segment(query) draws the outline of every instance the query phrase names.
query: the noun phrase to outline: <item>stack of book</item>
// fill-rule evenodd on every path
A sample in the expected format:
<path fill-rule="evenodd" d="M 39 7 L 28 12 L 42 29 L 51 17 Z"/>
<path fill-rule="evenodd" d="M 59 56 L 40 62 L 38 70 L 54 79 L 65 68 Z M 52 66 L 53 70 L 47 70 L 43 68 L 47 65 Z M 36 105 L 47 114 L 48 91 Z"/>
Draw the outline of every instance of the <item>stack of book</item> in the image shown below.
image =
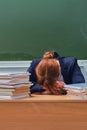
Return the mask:
<path fill-rule="evenodd" d="M 17 73 L 15 74 L 1 74 L 0 77 L 0 99 L 12 99 L 21 98 L 30 97 L 30 87 L 32 84 L 29 80 L 29 73 Z"/>
<path fill-rule="evenodd" d="M 87 83 L 79 83 L 77 84 L 73 84 L 65 85 L 65 87 L 67 90 L 67 95 L 71 96 L 72 97 L 83 99 L 87 99 Z"/>

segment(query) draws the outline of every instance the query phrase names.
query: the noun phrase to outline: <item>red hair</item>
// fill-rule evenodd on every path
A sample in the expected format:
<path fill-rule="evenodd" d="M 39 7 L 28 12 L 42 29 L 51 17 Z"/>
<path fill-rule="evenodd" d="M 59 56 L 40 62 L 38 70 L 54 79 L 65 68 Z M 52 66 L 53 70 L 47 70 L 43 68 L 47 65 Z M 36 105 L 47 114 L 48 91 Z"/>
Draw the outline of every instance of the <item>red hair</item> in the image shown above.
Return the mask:
<path fill-rule="evenodd" d="M 59 87 L 56 81 L 58 80 L 58 76 L 60 75 L 61 71 L 59 61 L 55 59 L 51 59 L 47 58 L 48 59 L 44 58 L 46 59 L 42 59 L 36 68 L 36 74 L 38 79 L 38 83 L 44 87 L 46 87 L 51 93 L 52 94 L 57 94 L 55 93 L 60 94 L 61 94 L 61 90 L 63 90 L 59 88 L 63 88 L 63 86 L 61 87 L 60 85 Z"/>

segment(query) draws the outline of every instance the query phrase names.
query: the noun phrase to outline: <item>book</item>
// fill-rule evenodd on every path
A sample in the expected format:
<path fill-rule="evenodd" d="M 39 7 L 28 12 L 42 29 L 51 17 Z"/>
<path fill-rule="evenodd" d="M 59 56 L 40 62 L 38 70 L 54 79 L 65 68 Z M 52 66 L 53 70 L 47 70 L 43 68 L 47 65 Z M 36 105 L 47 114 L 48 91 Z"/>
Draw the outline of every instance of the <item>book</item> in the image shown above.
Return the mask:
<path fill-rule="evenodd" d="M 18 88 L 6 88 L 5 86 L 4 88 L 0 88 L 0 98 L 2 98 L 2 96 L 7 96 L 5 98 L 7 97 L 8 100 L 8 96 L 20 96 L 23 95 L 24 96 L 24 95 L 30 95 L 30 89 L 29 86 L 22 86 L 22 87 L 18 87 Z M 16 97 L 13 97 L 16 98 Z M 18 97 L 17 97 L 18 98 Z"/>
<path fill-rule="evenodd" d="M 13 91 L 5 91 L 3 92 L 4 91 L 0 92 L 0 96 L 4 95 L 5 96 L 16 96 L 21 95 L 30 94 L 29 91 L 23 91 L 25 92 L 21 91 L 17 92 L 18 91 L 14 92 L 16 91 L 11 92 Z"/>
<path fill-rule="evenodd" d="M 87 83 L 77 83 L 75 84 L 65 84 L 64 86 L 65 88 L 69 88 L 81 90 L 85 88 L 87 88 Z"/>
<path fill-rule="evenodd" d="M 1 99 L 5 100 L 4 99 L 6 100 L 11 99 L 15 99 L 24 98 L 32 96 L 28 94 L 24 94 L 20 95 L 12 96 L 0 95 L 0 99 L 3 100 Z"/>
<path fill-rule="evenodd" d="M 29 97 L 31 93 L 30 94 L 30 89 L 31 85 L 33 85 L 29 80 L 29 73 L 17 73 L 13 74 L 1 74 L 0 77 L 0 99 L 13 99 L 20 98 Z"/>
<path fill-rule="evenodd" d="M 25 90 L 26 86 L 28 88 L 33 84 L 27 83 L 21 83 L 15 84 L 11 83 L 13 84 L 0 84 L 0 88 L 5 88 L 3 89 L 7 88 L 11 89 L 12 88 L 17 88 L 15 89 L 20 88 L 24 88 Z"/>
<path fill-rule="evenodd" d="M 15 74 L 3 75 L 5 74 L 1 75 L 0 76 L 0 84 L 4 84 L 9 83 L 9 84 L 14 83 L 12 84 L 19 83 L 28 83 L 29 81 L 29 73 L 20 73 L 22 74 L 17 73 L 19 74 Z"/>
<path fill-rule="evenodd" d="M 27 73 L 17 73 L 11 74 L 13 73 L 9 74 L 3 74 L 5 73 L 1 74 L 0 75 L 0 79 L 14 79 L 21 78 L 21 79 L 25 78 L 29 78 L 30 73 L 26 72 Z"/>
<path fill-rule="evenodd" d="M 29 81 L 25 79 L 18 79 L 8 80 L 2 79 L 4 80 L 0 80 L 0 84 L 11 84 L 24 83 L 29 83 Z"/>
<path fill-rule="evenodd" d="M 81 83 L 77 84 L 71 84 L 67 85 L 66 83 L 65 88 L 67 89 L 67 93 L 70 97 L 71 96 L 82 99 L 87 99 L 87 83 Z"/>
<path fill-rule="evenodd" d="M 22 87 L 18 88 L 0 88 L 0 92 L 12 92 L 17 91 L 15 92 L 24 91 L 29 91 L 31 89 L 28 87 Z"/>
<path fill-rule="evenodd" d="M 76 89 L 83 87 L 81 88 L 86 87 L 87 87 L 87 83 L 76 83 L 74 84 L 65 84 L 65 87 L 76 88 L 78 88 Z"/>

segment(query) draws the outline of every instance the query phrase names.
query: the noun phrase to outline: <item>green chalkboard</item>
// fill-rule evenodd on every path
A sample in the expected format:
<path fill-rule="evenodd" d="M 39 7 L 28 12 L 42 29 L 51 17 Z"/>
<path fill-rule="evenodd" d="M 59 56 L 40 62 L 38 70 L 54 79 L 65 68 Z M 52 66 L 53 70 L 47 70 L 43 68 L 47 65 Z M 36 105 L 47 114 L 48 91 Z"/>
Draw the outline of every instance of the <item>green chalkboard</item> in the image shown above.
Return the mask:
<path fill-rule="evenodd" d="M 87 59 L 87 29 L 87 0 L 0 0 L 0 60 L 27 60 L 42 56 L 44 52 L 50 50 L 54 50 L 60 53 L 60 55 L 65 56 L 74 56 L 78 58 L 79 59 Z"/>

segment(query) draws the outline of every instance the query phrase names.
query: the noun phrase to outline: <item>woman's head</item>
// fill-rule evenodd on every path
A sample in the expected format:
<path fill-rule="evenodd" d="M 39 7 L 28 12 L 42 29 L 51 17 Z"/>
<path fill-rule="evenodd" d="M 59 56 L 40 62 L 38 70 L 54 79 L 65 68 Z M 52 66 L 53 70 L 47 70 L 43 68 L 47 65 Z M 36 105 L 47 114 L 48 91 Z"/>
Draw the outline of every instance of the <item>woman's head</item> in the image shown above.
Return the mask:
<path fill-rule="evenodd" d="M 44 59 L 48 59 L 49 58 L 50 59 L 55 58 L 56 60 L 59 56 L 57 52 L 52 51 L 48 51 L 44 53 L 43 58 Z"/>
<path fill-rule="evenodd" d="M 59 61 L 55 59 L 51 59 L 47 58 L 48 59 L 44 58 L 46 59 L 42 59 L 36 68 L 36 73 L 38 81 L 39 84 L 44 88 L 50 92 L 50 94 L 66 94 L 66 90 L 64 88 L 64 83 L 60 81 L 58 81 L 58 76 L 60 75 L 61 71 Z"/>
<path fill-rule="evenodd" d="M 40 63 L 38 65 L 36 69 L 36 73 L 38 81 L 39 84 L 48 88 L 49 89 L 53 88 L 55 86 L 57 79 L 58 81 L 58 76 L 60 75 L 61 71 L 59 61 L 55 59 L 42 59 Z"/>

